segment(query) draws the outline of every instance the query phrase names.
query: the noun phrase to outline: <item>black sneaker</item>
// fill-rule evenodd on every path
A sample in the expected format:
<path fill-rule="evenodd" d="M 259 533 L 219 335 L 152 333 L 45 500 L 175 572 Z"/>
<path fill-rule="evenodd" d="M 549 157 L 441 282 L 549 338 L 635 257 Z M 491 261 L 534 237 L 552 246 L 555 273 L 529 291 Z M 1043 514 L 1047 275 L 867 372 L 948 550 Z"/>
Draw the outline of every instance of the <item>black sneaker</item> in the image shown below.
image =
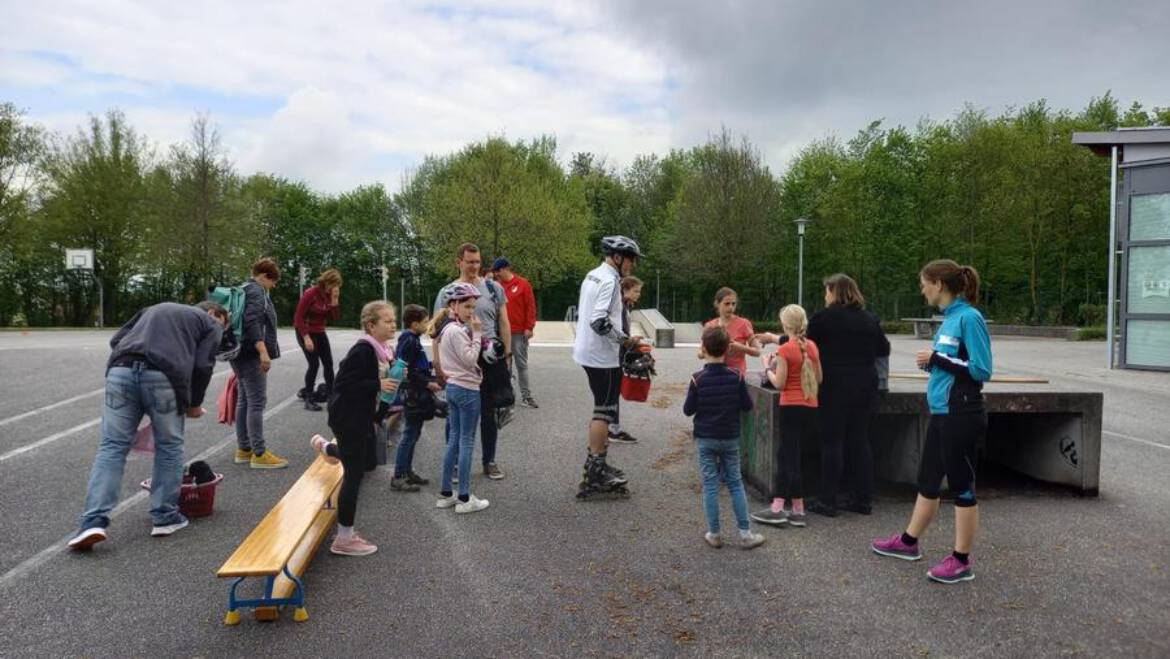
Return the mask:
<path fill-rule="evenodd" d="M 500 480 L 504 478 L 504 474 L 497 464 L 493 462 L 484 465 L 484 473 L 489 479 L 496 480 Z"/>
<path fill-rule="evenodd" d="M 536 402 L 532 397 L 524 397 L 522 400 L 522 404 L 523 406 L 535 409 L 539 408 L 539 406 Z"/>
<path fill-rule="evenodd" d="M 838 516 L 839 512 L 835 506 L 831 507 L 819 501 L 812 501 L 807 504 L 806 509 L 807 512 L 832 518 Z"/>
<path fill-rule="evenodd" d="M 429 484 L 429 479 L 424 478 L 412 471 L 409 471 L 405 477 L 407 482 L 415 485 L 424 486 Z"/>
<path fill-rule="evenodd" d="M 857 503 L 851 500 L 845 503 L 842 507 L 845 510 L 863 515 L 868 515 L 872 514 L 872 505 Z"/>
<path fill-rule="evenodd" d="M 304 409 L 311 411 L 321 411 L 323 408 L 318 403 L 311 399 L 306 398 L 308 399 L 304 399 Z"/>
<path fill-rule="evenodd" d="M 621 431 L 617 433 L 609 433 L 608 437 L 610 441 L 620 443 L 632 444 L 637 442 L 637 439 L 632 436 L 628 433 L 624 431 Z"/>
<path fill-rule="evenodd" d="M 751 513 L 750 517 L 759 523 L 777 526 L 785 524 L 789 521 L 788 516 L 784 511 L 776 512 L 769 507 L 759 511 Z"/>
<path fill-rule="evenodd" d="M 412 492 L 418 492 L 420 489 L 418 484 L 409 483 L 408 477 L 404 477 L 400 478 L 391 478 L 391 489 L 395 491 Z"/>

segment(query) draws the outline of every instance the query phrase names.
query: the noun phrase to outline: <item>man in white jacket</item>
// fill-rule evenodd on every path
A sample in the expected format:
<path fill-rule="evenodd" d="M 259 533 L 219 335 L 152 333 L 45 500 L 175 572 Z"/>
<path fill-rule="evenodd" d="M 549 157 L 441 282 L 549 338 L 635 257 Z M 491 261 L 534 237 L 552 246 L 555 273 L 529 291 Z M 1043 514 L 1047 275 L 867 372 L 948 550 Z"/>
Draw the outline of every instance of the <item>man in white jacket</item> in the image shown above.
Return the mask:
<path fill-rule="evenodd" d="M 621 471 L 608 465 L 606 461 L 606 449 L 609 424 L 616 422 L 621 383 L 620 350 L 623 345 L 629 347 L 637 344 L 638 340 L 627 336 L 622 330 L 622 303 L 619 284 L 621 277 L 631 275 L 642 255 L 635 241 L 623 236 L 607 236 L 600 241 L 605 260 L 596 268 L 587 274 L 581 285 L 578 306 L 578 318 L 573 353 L 574 361 L 584 368 L 594 400 L 593 414 L 589 426 L 588 454 L 578 496 L 584 498 L 600 492 L 614 491 L 624 495 L 627 480 Z"/>

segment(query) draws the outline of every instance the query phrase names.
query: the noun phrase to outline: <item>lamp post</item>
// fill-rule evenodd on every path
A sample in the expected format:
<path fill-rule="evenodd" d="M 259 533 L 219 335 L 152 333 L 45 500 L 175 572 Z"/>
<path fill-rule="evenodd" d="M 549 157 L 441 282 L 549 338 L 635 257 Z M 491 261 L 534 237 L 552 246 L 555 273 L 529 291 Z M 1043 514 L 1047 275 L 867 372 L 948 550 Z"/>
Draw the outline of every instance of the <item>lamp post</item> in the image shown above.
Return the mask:
<path fill-rule="evenodd" d="M 799 243 L 798 256 L 798 304 L 803 305 L 803 245 L 805 230 L 810 221 L 805 218 L 797 218 L 794 222 L 797 226 L 798 239 Z"/>

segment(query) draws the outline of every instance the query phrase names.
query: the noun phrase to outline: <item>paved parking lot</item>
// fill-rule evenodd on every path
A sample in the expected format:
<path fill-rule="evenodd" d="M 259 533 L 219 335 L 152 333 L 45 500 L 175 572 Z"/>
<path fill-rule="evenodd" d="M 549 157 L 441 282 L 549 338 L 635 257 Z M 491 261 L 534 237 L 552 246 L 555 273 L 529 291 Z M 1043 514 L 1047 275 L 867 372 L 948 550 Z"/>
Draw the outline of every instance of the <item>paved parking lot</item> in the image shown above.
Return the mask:
<path fill-rule="evenodd" d="M 304 411 L 295 401 L 304 361 L 294 348 L 271 371 L 268 435 L 272 448 L 292 461 L 290 470 L 259 473 L 231 463 L 229 428 L 215 424 L 214 396 L 224 382 L 223 365 L 211 388 L 208 417 L 188 424 L 187 458 L 202 457 L 224 475 L 214 515 L 167 539 L 150 538 L 147 504 L 136 483 L 149 475 L 149 460 L 132 457 L 110 539 L 89 555 L 69 554 L 62 545 L 74 528 L 98 439 L 107 331 L 0 333 L 0 503 L 0 656 L 691 656 L 1170 656 L 1170 575 L 1165 557 L 1170 535 L 1170 375 L 1103 370 L 1103 344 L 998 338 L 993 349 L 1000 372 L 1049 376 L 1053 387 L 1105 392 L 1101 497 L 1086 499 L 1030 484 L 1002 484 L 981 494 L 983 528 L 976 548 L 977 580 L 952 588 L 926 582 L 925 565 L 879 560 L 866 549 L 870 538 L 899 529 L 910 509 L 906 492 L 887 490 L 871 517 L 812 518 L 808 529 L 765 529 L 770 542 L 754 552 L 706 548 L 689 425 L 680 412 L 685 381 L 697 365 L 691 348 L 658 351 L 660 370 L 648 404 L 622 406 L 627 428 L 643 441 L 611 448 L 611 461 L 629 474 L 634 495 L 627 501 L 578 503 L 573 496 L 584 455 L 584 423 L 591 405 L 584 377 L 563 345 L 532 349 L 533 374 L 540 410 L 518 409 L 516 420 L 501 432 L 499 460 L 508 477 L 495 483 L 476 475 L 472 491 L 493 502 L 488 512 L 464 517 L 433 509 L 435 486 L 416 494 L 391 493 L 385 468 L 366 478 L 358 513 L 358 527 L 381 551 L 360 560 L 320 553 L 306 575 L 309 621 L 222 626 L 228 584 L 214 579 L 214 571 L 312 460 L 308 436 L 326 430 L 324 413 Z M 432 423 L 425 430 L 416 458 L 424 475 L 438 474 L 442 427 Z M 929 558 L 945 554 L 952 528 L 948 513 L 924 541 Z M 913 338 L 895 337 L 893 370 L 912 370 Z M 334 350 L 341 355 L 357 334 L 338 331 Z"/>

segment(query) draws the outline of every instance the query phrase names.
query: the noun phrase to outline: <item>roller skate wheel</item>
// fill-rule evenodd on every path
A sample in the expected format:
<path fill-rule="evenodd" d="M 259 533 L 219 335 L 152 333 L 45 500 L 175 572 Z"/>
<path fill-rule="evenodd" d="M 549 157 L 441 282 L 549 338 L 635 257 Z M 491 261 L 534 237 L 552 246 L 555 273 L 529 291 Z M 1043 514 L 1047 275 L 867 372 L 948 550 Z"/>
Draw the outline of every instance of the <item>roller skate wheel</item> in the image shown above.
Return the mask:
<path fill-rule="evenodd" d="M 297 607 L 294 612 L 293 620 L 297 622 L 303 622 L 309 620 L 309 615 L 305 607 Z"/>
<path fill-rule="evenodd" d="M 233 610 L 228 612 L 225 616 L 223 623 L 226 626 L 235 626 L 241 623 L 241 617 L 239 611 Z"/>

